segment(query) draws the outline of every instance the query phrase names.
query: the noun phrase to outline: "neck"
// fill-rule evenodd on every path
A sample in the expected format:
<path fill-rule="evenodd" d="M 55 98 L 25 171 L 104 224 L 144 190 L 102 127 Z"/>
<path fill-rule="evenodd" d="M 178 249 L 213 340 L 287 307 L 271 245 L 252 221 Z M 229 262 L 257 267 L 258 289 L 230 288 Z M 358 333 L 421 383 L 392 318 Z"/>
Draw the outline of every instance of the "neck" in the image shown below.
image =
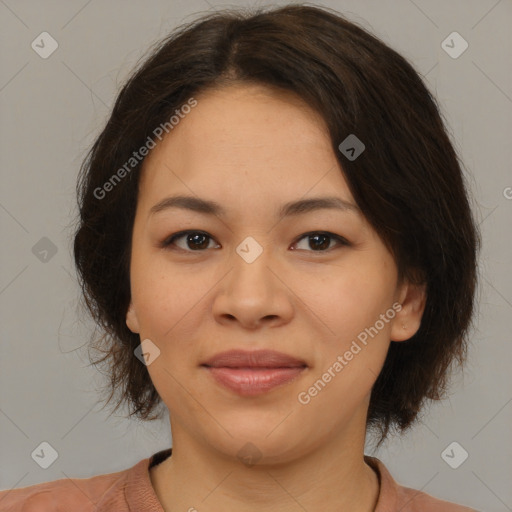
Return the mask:
<path fill-rule="evenodd" d="M 173 455 L 151 470 L 151 477 L 155 491 L 166 512 L 189 511 L 211 512 L 221 510 L 236 510 L 240 512 L 269 512 L 277 509 L 283 512 L 295 512 L 301 508 L 310 512 L 338 512 L 345 509 L 354 512 L 373 512 L 378 498 L 379 486 L 377 474 L 364 462 L 364 438 L 345 443 L 342 439 L 335 439 L 287 463 L 248 466 L 231 458 L 219 456 L 218 452 L 206 448 L 173 425 Z"/>

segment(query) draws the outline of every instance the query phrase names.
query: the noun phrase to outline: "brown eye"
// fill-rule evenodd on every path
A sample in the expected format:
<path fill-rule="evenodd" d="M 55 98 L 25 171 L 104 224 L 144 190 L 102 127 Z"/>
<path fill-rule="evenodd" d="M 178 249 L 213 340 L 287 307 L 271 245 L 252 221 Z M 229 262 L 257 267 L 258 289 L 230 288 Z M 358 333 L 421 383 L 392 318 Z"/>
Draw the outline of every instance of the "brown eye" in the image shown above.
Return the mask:
<path fill-rule="evenodd" d="M 201 231 L 183 231 L 173 235 L 165 240 L 160 244 L 162 248 L 166 248 L 170 250 L 176 249 L 188 252 L 201 252 L 213 247 L 209 245 L 214 239 L 206 233 Z M 349 242 L 343 238 L 330 232 L 311 232 L 302 235 L 295 244 L 296 246 L 300 240 L 306 239 L 306 247 L 300 247 L 297 249 L 311 252 L 321 253 L 328 252 L 335 247 L 344 246 L 350 246 Z M 184 240 L 180 243 L 175 243 L 180 240 Z"/>
<path fill-rule="evenodd" d="M 184 231 L 173 235 L 162 243 L 162 247 L 169 248 L 174 245 L 180 249 L 186 251 L 202 251 L 209 248 L 209 242 L 213 239 L 206 233 L 198 231 Z M 184 239 L 184 244 L 180 246 L 174 242 L 181 239 Z"/>
<path fill-rule="evenodd" d="M 333 247 L 330 247 L 331 241 L 335 241 L 338 246 L 343 245 L 348 246 L 349 244 L 346 240 L 339 236 L 332 233 L 326 232 L 313 232 L 302 235 L 299 241 L 303 239 L 307 239 L 307 247 L 298 248 L 301 250 L 308 250 L 311 252 L 327 252 Z"/>

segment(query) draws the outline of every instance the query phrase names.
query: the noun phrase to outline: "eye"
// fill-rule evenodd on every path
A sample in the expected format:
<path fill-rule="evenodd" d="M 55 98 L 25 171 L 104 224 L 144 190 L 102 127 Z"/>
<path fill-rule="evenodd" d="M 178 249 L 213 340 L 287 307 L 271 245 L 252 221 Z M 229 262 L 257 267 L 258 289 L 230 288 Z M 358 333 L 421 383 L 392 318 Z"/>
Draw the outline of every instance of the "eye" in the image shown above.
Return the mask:
<path fill-rule="evenodd" d="M 207 233 L 199 231 L 183 231 L 173 235 L 162 242 L 161 247 L 164 248 L 170 248 L 171 245 L 176 245 L 175 241 L 180 239 L 185 238 L 186 247 L 177 246 L 179 249 L 190 252 L 196 251 L 200 251 L 208 248 L 209 240 L 213 240 Z"/>
<path fill-rule="evenodd" d="M 189 230 L 176 233 L 164 240 L 160 245 L 163 248 L 173 249 L 171 246 L 175 246 L 179 249 L 188 252 L 200 252 L 209 248 L 209 242 L 213 240 L 211 236 L 204 232 L 200 231 L 193 231 Z M 331 250 L 331 241 L 335 241 L 338 246 L 350 246 L 350 243 L 342 237 L 329 232 L 321 232 L 319 231 L 306 233 L 302 235 L 297 240 L 294 245 L 298 244 L 298 242 L 304 239 L 309 239 L 308 247 L 313 249 L 308 252 L 327 252 Z M 175 242 L 183 238 L 185 246 L 180 246 Z M 308 248 L 299 248 L 299 250 L 308 250 Z"/>
<path fill-rule="evenodd" d="M 304 234 L 297 240 L 299 241 L 303 239 L 309 239 L 309 244 L 307 241 L 309 247 L 313 248 L 312 252 L 327 252 L 333 248 L 328 246 L 330 246 L 330 242 L 334 239 L 339 246 L 349 246 L 350 244 L 347 240 L 342 237 L 329 232 L 312 232 Z M 303 248 L 299 250 L 304 250 Z"/>

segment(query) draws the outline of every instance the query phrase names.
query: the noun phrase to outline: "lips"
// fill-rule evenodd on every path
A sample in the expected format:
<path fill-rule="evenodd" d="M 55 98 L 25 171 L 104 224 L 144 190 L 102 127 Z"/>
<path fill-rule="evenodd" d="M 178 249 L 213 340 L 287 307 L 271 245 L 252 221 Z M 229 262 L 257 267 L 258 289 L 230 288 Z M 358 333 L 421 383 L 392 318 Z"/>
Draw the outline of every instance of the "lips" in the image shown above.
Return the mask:
<path fill-rule="evenodd" d="M 216 355 L 207 360 L 203 365 L 216 368 L 222 367 L 231 368 L 294 368 L 307 366 L 304 361 L 287 355 L 286 354 L 270 350 L 247 351 L 237 350 L 230 350 L 232 351 L 223 352 Z"/>
<path fill-rule="evenodd" d="M 237 350 L 233 350 L 218 354 L 209 359 L 202 365 L 218 384 L 242 396 L 251 396 L 260 395 L 294 380 L 306 370 L 307 366 L 304 361 L 279 352 L 264 350 L 250 352 Z"/>

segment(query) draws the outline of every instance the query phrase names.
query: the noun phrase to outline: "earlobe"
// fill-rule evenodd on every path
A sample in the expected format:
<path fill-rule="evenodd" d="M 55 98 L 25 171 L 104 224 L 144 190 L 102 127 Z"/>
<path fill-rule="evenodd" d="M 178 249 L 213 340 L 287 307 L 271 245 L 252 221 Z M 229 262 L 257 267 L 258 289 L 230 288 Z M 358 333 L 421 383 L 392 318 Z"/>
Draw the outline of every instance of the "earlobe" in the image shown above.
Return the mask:
<path fill-rule="evenodd" d="M 134 333 L 140 333 L 140 331 L 138 319 L 132 302 L 130 302 L 126 316 L 126 323 L 129 329 Z"/>
<path fill-rule="evenodd" d="M 401 308 L 395 316 L 391 330 L 391 341 L 405 341 L 411 338 L 418 330 L 420 326 L 426 302 L 426 283 L 418 284 L 407 282 L 401 291 L 400 302 Z"/>

